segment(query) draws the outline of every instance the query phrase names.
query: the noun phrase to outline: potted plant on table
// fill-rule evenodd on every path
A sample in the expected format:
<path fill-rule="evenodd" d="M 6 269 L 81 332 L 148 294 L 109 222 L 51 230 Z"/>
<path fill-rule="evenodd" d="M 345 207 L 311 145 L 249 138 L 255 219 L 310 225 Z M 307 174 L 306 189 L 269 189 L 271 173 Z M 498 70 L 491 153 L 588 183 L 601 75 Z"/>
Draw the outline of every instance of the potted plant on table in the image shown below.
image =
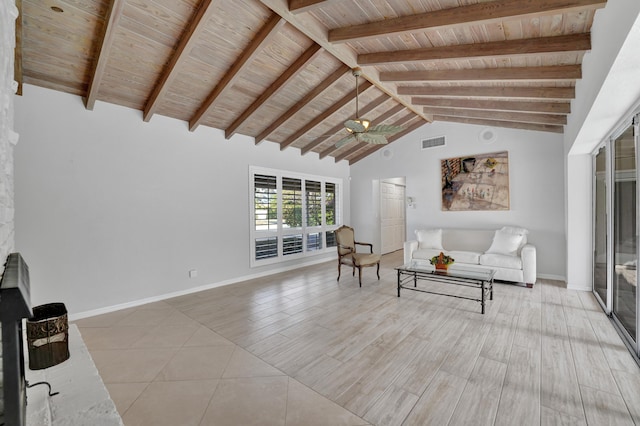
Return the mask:
<path fill-rule="evenodd" d="M 430 263 L 434 266 L 436 270 L 442 270 L 446 271 L 447 270 L 449 265 L 453 264 L 455 260 L 451 257 L 446 255 L 442 252 L 440 252 L 440 254 L 436 256 L 434 256 L 430 259 Z"/>

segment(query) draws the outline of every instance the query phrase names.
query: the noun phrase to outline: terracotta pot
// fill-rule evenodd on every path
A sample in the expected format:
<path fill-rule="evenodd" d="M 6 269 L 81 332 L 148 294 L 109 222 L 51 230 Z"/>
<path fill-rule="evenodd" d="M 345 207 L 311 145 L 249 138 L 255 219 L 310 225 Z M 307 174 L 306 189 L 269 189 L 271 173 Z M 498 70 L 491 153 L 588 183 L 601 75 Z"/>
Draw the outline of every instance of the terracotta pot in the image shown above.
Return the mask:
<path fill-rule="evenodd" d="M 435 267 L 436 270 L 442 270 L 446 271 L 448 269 L 448 265 L 444 264 L 436 264 Z"/>

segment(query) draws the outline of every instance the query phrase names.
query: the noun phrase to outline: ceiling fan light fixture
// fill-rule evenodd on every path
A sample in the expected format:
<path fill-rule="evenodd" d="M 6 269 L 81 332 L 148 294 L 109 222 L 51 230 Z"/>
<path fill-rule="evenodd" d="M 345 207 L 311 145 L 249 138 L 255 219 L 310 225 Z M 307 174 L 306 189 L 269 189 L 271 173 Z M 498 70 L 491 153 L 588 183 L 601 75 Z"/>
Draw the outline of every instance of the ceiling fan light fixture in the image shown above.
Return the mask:
<path fill-rule="evenodd" d="M 357 118 L 352 120 L 353 121 L 359 124 L 364 128 L 364 132 L 366 132 L 370 126 L 371 122 L 369 120 Z M 352 128 L 346 127 L 346 130 L 350 133 L 354 133 L 354 131 Z"/>

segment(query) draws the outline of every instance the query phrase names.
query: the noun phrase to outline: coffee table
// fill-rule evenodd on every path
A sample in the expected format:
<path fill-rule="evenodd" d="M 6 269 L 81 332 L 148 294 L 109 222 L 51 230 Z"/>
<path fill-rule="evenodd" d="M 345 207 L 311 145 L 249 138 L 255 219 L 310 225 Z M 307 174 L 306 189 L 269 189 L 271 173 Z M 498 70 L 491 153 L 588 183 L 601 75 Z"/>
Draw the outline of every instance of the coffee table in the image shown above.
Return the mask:
<path fill-rule="evenodd" d="M 412 262 L 395 268 L 397 272 L 398 298 L 400 296 L 400 290 L 404 289 L 477 301 L 481 303 L 481 313 L 485 314 L 485 301 L 488 295 L 489 300 L 493 300 L 493 284 L 495 271 L 491 269 L 477 268 L 465 265 L 464 267 L 452 266 L 447 271 L 437 270 L 432 266 L 415 262 Z M 474 288 L 479 291 L 479 298 L 460 295 L 429 290 L 428 287 L 418 287 L 418 281 L 423 282 L 437 282 Z"/>

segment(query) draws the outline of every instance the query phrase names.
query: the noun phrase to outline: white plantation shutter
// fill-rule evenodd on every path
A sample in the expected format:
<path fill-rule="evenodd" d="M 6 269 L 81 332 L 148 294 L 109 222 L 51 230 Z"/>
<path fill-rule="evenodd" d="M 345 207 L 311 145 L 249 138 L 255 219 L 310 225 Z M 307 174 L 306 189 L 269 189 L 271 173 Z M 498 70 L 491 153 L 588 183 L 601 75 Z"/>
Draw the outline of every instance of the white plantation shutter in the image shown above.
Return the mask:
<path fill-rule="evenodd" d="M 251 266 L 288 260 L 292 258 L 315 255 L 335 250 L 335 230 L 342 222 L 340 188 L 342 184 L 342 179 L 321 177 L 255 167 L 250 167 L 250 191 L 253 195 L 250 213 L 252 226 L 251 233 Z"/>

